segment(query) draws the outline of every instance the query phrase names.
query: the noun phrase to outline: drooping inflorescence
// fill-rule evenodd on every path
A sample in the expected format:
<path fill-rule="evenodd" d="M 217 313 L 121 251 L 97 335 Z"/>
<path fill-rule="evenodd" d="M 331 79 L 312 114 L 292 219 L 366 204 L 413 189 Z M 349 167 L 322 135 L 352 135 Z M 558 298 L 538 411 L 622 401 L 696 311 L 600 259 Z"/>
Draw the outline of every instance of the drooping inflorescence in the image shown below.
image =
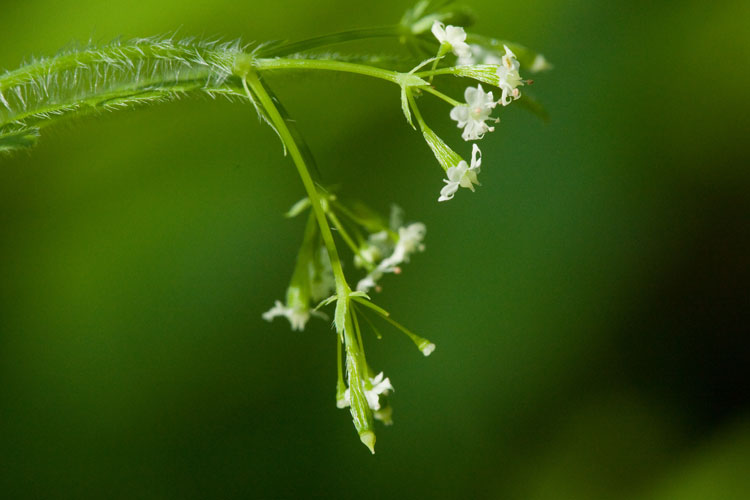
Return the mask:
<path fill-rule="evenodd" d="M 278 301 L 263 317 L 269 320 L 282 316 L 288 319 L 293 329 L 301 328 L 311 317 L 320 316 L 319 308 L 336 302 L 335 327 L 341 338 L 338 356 L 337 407 L 350 409 L 361 439 L 372 451 L 375 437 L 369 422 L 371 418 L 392 424 L 392 409 L 386 398 L 393 390 L 392 381 L 381 372 L 376 374 L 365 360 L 361 329 L 365 326 L 361 319 L 380 337 L 379 332 L 366 313 L 374 313 L 407 334 L 426 357 L 435 350 L 435 344 L 413 333 L 390 318 L 388 313 L 372 303 L 368 293 L 381 291 L 380 280 L 390 274 L 400 274 L 413 255 L 424 250 L 425 225 L 418 222 L 404 224 L 401 210 L 394 206 L 389 221 L 360 205 L 353 207 L 343 203 L 335 195 L 316 190 L 322 213 L 351 252 L 355 269 L 367 273 L 358 279 L 355 291 L 343 297 L 333 278 L 325 280 L 332 296 L 316 306 L 317 298 L 310 292 L 316 272 L 310 271 L 316 268 L 316 256 L 323 253 L 323 241 L 316 242 L 318 250 L 310 249 L 308 228 L 284 302 Z M 260 69 L 312 69 L 345 71 L 383 79 L 401 86 L 401 105 L 408 123 L 413 127 L 416 120 L 424 138 L 446 175 L 438 201 L 450 201 L 461 187 L 475 191 L 482 162 L 482 154 L 476 142 L 472 143 L 471 159 L 468 163 L 428 126 L 417 104 L 417 99 L 424 94 L 431 94 L 451 105 L 449 116 L 462 131 L 461 136 L 465 141 L 478 141 L 494 130 L 498 119 L 491 116 L 497 106 L 504 107 L 521 98 L 520 87 L 527 83 L 520 75 L 520 62 L 508 44 L 479 37 L 473 43 L 463 27 L 443 23 L 453 15 L 447 10 L 429 10 L 437 3 L 422 1 L 405 17 L 411 24 L 403 26 L 412 36 L 403 38 L 408 43 L 420 42 L 422 47 L 433 47 L 434 52 L 419 62 L 406 74 L 374 67 L 354 67 L 347 61 L 318 60 L 313 65 L 298 62 L 303 56 L 315 61 L 314 56 L 295 55 L 295 61 L 265 60 L 249 61 L 248 65 Z M 437 89 L 436 78 L 445 75 L 474 79 L 475 83 L 465 88 L 464 102 L 458 102 Z M 288 215 L 297 215 L 316 202 L 307 197 L 292 208 Z M 533 54 L 535 64 L 545 60 L 541 55 Z M 526 60 L 532 53 L 522 47 Z M 347 340 L 345 334 L 352 331 L 354 339 Z M 343 374 L 342 365 L 346 367 L 346 380 Z M 342 359 L 342 347 L 348 356 Z M 352 347 L 360 352 L 352 356 Z"/>
<path fill-rule="evenodd" d="M 360 203 L 347 201 L 316 183 L 311 174 L 312 151 L 264 77 L 271 72 L 306 71 L 341 72 L 379 79 L 400 87 L 400 107 L 410 127 L 418 129 L 446 176 L 437 201 L 451 201 L 462 187 L 474 192 L 484 160 L 477 142 L 496 130 L 499 119 L 491 114 L 517 101 L 540 113 L 541 107 L 519 90 L 530 82 L 521 77 L 521 65 L 533 73 L 551 68 L 544 57 L 522 46 L 465 32 L 473 17 L 467 9 L 445 0 L 420 0 L 395 26 L 348 31 L 290 43 L 248 45 L 159 38 L 72 49 L 50 58 L 34 60 L 20 69 L 0 75 L 0 153 L 35 145 L 42 129 L 64 118 L 161 101 L 198 93 L 249 99 L 260 117 L 275 131 L 294 163 L 307 195 L 289 210 L 287 217 L 306 216 L 305 230 L 285 295 L 261 316 L 268 321 L 284 318 L 294 330 L 303 331 L 313 317 L 332 322 L 337 341 L 337 375 L 335 399 L 338 408 L 348 408 L 360 440 L 374 453 L 375 436 L 373 419 L 392 424 L 392 408 L 387 399 L 395 387 L 382 371 L 372 369 L 366 358 L 362 330 L 369 327 L 380 339 L 379 322 L 390 325 L 404 333 L 425 357 L 435 352 L 435 344 L 395 321 L 388 312 L 374 303 L 369 294 L 380 292 L 391 276 L 402 274 L 405 265 L 425 248 L 426 226 L 419 222 L 405 222 L 402 210 L 394 205 L 388 218 Z M 430 94 L 450 106 L 445 119 L 454 121 L 464 141 L 473 141 L 468 162 L 427 125 L 417 101 Z M 389 37 L 400 40 L 405 52 L 391 56 L 358 55 L 343 57 L 329 48 L 354 40 Z M 462 103 L 438 89 L 444 76 L 468 79 Z M 342 249 L 350 255 L 351 271 L 345 273 Z"/>

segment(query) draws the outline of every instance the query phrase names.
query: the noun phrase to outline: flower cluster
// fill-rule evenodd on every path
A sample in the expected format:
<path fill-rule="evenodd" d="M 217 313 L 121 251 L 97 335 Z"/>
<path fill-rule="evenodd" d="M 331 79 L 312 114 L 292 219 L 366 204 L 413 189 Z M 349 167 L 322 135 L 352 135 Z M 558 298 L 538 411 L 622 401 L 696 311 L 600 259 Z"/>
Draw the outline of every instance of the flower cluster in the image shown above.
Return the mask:
<path fill-rule="evenodd" d="M 368 274 L 357 283 L 356 290 L 365 293 L 373 289 L 380 291 L 379 281 L 387 274 L 400 274 L 402 264 L 409 262 L 412 255 L 425 249 L 423 241 L 426 233 L 426 226 L 419 222 L 404 224 L 402 209 L 394 205 L 387 225 L 379 215 L 361 204 L 351 207 L 342 203 L 333 195 L 326 195 L 324 206 L 327 214 L 336 229 L 345 239 L 353 253 L 355 267 L 365 269 Z M 298 254 L 296 267 L 286 294 L 286 302 L 275 301 L 275 305 L 261 316 L 269 322 L 278 317 L 286 317 L 293 329 L 302 331 L 311 317 L 315 316 L 325 319 L 325 315 L 315 309 L 316 304 L 332 295 L 335 290 L 335 282 L 327 250 L 321 245 L 311 213 L 306 236 Z M 303 199 L 290 209 L 288 215 L 295 216 L 310 207 L 309 200 Z"/>
<path fill-rule="evenodd" d="M 409 262 L 410 256 L 414 253 L 424 251 L 425 246 L 422 242 L 426 233 L 426 226 L 418 222 L 403 226 L 401 209 L 395 205 L 392 209 L 389 228 L 370 234 L 367 241 L 363 242 L 358 252 L 355 256 L 355 266 L 370 268 L 367 276 L 360 280 L 356 287 L 358 291 L 368 292 L 373 288 L 379 291 L 378 281 L 387 273 L 399 274 L 401 270 L 400 265 Z"/>
<path fill-rule="evenodd" d="M 458 102 L 434 89 L 425 89 L 452 105 L 450 117 L 462 131 L 460 136 L 466 141 L 477 141 L 496 128 L 489 123 L 498 123 L 500 119 L 490 116 L 499 103 L 505 107 L 522 96 L 519 87 L 525 84 L 519 73 L 520 65 L 514 53 L 507 45 L 503 46 L 505 52 L 502 56 L 492 49 L 481 45 L 467 43 L 467 35 L 463 28 L 444 24 L 436 19 L 432 26 L 432 33 L 439 43 L 437 55 L 414 68 L 411 73 L 432 62 L 432 70 L 416 74 L 432 77 L 439 74 L 451 74 L 458 76 L 472 78 L 481 82 L 475 87 L 469 85 L 464 92 L 464 103 Z M 411 120 L 411 110 L 416 116 L 424 137 L 446 174 L 445 185 L 440 191 L 439 201 L 451 200 L 461 186 L 472 191 L 479 185 L 478 177 L 482 161 L 482 153 L 476 144 L 472 145 L 471 165 L 454 151 L 427 126 L 408 88 L 402 91 L 402 103 L 407 120 Z M 377 280 L 384 272 L 393 272 L 408 254 L 393 253 L 394 259 L 385 258 L 359 285 L 358 289 L 366 291 L 374 287 Z M 382 256 L 385 250 L 383 235 L 375 235 L 362 253 L 364 259 Z M 450 51 L 457 57 L 458 66 L 438 70 L 439 63 Z M 492 91 L 485 91 L 481 83 L 489 84 L 500 89 L 500 98 L 496 99 Z M 415 227 L 414 234 L 418 240 L 419 232 Z"/>
<path fill-rule="evenodd" d="M 462 27 L 446 25 L 435 19 L 432 28 L 432 33 L 439 43 L 438 55 L 422 64 L 433 62 L 432 71 L 427 73 L 438 74 L 437 65 L 450 51 L 457 57 L 457 66 L 444 70 L 440 73 L 472 78 L 497 87 L 501 94 L 497 101 L 492 91 L 485 91 L 481 84 L 467 87 L 464 93 L 464 102 L 460 103 L 434 90 L 429 91 L 453 105 L 449 116 L 462 130 L 462 138 L 466 141 L 477 141 L 496 129 L 489 123 L 497 123 L 500 119 L 490 116 L 497 105 L 506 106 L 521 97 L 519 87 L 525 84 L 519 73 L 520 63 L 507 44 L 503 47 L 505 52 L 501 55 L 494 50 L 479 44 L 468 44 L 466 31 Z M 426 141 L 446 173 L 445 186 L 441 189 L 438 201 L 446 201 L 453 198 L 459 187 L 475 190 L 475 186 L 479 185 L 478 179 L 482 158 L 480 148 L 473 143 L 471 164 L 468 163 L 443 142 L 424 122 L 412 98 L 411 103 Z M 365 281 L 360 289 L 367 290 L 372 287 L 372 281 Z"/>
<path fill-rule="evenodd" d="M 371 368 L 365 356 L 363 330 L 368 326 L 377 337 L 382 338 L 374 319 L 387 323 L 405 334 L 425 357 L 435 352 L 435 344 L 415 334 L 392 318 L 389 312 L 374 304 L 368 293 L 381 291 L 381 281 L 389 274 L 399 274 L 414 255 L 425 250 L 426 226 L 419 222 L 405 223 L 402 210 L 393 205 L 389 219 L 360 204 L 346 204 L 316 184 L 309 174 L 304 183 L 308 196 L 293 206 L 286 216 L 293 217 L 311 209 L 294 271 L 283 302 L 278 300 L 262 317 L 269 321 L 279 317 L 287 318 L 293 330 L 303 330 L 312 316 L 325 317 L 318 309 L 334 304 L 333 325 L 337 338 L 337 363 L 336 406 L 350 411 L 359 439 L 374 453 L 375 436 L 373 419 L 391 424 L 393 411 L 387 401 L 394 388 L 389 378 Z M 477 142 L 494 130 L 500 119 L 492 115 L 522 97 L 520 87 L 530 84 L 520 76 L 521 61 L 530 72 L 549 68 L 544 57 L 518 45 L 508 46 L 496 40 L 466 33 L 459 25 L 470 18 L 465 12 L 453 11 L 452 3 L 435 0 L 422 0 L 401 19 L 401 40 L 420 58 L 427 57 L 406 73 L 358 64 L 299 58 L 269 58 L 260 60 L 266 69 L 319 67 L 375 76 L 399 85 L 401 92 L 401 108 L 410 126 L 419 130 L 446 175 L 437 202 L 452 200 L 461 187 L 475 192 L 484 156 Z M 448 117 L 455 122 L 463 141 L 472 142 L 470 162 L 455 151 L 428 126 L 416 103 L 419 97 L 430 94 L 451 105 Z M 442 93 L 434 80 L 445 75 L 471 79 L 473 83 L 464 89 L 462 102 Z M 351 253 L 354 269 L 361 273 L 355 287 L 348 282 L 341 253 L 336 247 L 335 239 L 341 239 Z M 255 95 L 263 105 L 264 85 L 256 78 L 246 90 L 249 99 L 257 106 Z M 287 122 L 277 113 L 268 117 L 281 137 Z M 304 167 L 304 154 L 292 154 L 293 160 Z M 293 140 L 292 134 L 286 131 L 286 140 Z M 273 98 L 266 96 L 265 103 L 273 103 Z"/>

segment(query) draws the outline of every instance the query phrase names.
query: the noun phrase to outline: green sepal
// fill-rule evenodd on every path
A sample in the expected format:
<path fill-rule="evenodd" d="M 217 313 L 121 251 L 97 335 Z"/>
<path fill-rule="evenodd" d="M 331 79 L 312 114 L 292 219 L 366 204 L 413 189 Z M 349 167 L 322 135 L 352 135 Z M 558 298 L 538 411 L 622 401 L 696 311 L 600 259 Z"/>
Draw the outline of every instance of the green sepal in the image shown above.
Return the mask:
<path fill-rule="evenodd" d="M 423 135 L 425 140 L 443 169 L 447 171 L 448 168 L 458 165 L 461 161 L 465 161 L 454 151 L 438 136 L 429 128 L 423 125 Z"/>
<path fill-rule="evenodd" d="M 376 305 L 369 300 L 365 300 L 359 296 L 352 296 L 353 300 L 371 309 L 383 317 L 387 319 L 390 315 L 390 313 L 384 309 Z"/>

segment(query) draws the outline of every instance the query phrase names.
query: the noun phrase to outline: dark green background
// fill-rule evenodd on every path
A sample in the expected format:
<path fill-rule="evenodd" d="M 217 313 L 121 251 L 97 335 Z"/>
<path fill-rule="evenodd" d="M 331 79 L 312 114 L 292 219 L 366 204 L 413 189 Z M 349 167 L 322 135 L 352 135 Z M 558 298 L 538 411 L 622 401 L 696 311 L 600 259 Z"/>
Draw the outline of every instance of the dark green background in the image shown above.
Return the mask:
<path fill-rule="evenodd" d="M 439 347 L 427 360 L 399 333 L 367 339 L 368 360 L 392 378 L 395 426 L 378 430 L 378 453 L 371 457 L 357 439 L 347 411 L 336 410 L 334 338 L 325 322 L 316 321 L 303 334 L 259 317 L 285 290 L 304 222 L 280 217 L 304 192 L 271 130 L 259 124 L 249 105 L 199 99 L 93 118 L 49 130 L 34 152 L 0 159 L 0 489 L 2 498 L 496 498 L 539 499 L 642 498 L 665 499 L 750 499 L 749 341 L 750 307 L 749 2 L 744 2 L 474 1 L 478 32 L 505 37 L 542 50 L 555 65 L 553 73 L 537 77 L 534 91 L 552 113 L 546 125 L 514 106 L 502 110 L 502 123 L 483 142 L 485 161 L 478 193 L 461 192 L 450 203 L 436 203 L 442 176 L 420 136 L 404 124 L 395 87 L 348 75 L 295 75 L 270 80 L 312 146 L 324 180 L 384 211 L 395 201 L 428 226 L 427 252 L 414 258 L 402 276 L 387 280 L 378 302 Z M 5 1 L 0 14 L 0 67 L 15 68 L 28 56 L 50 54 L 74 40 L 128 38 L 169 32 L 254 40 L 297 39 L 348 28 L 387 24 L 398 19 L 408 3 L 320 1 L 109 2 Z M 464 146 L 443 105 L 436 103 L 424 109 L 431 123 L 453 145 Z"/>

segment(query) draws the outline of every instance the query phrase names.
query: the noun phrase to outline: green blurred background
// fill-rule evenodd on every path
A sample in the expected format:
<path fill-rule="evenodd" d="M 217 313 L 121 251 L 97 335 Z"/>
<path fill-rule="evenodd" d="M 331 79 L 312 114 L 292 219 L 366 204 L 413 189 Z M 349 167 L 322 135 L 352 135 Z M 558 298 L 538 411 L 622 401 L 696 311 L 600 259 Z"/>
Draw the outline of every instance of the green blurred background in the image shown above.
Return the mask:
<path fill-rule="evenodd" d="M 378 301 L 439 347 L 427 360 L 399 333 L 367 341 L 368 359 L 393 380 L 394 427 L 380 429 L 375 457 L 359 443 L 347 411 L 336 410 L 334 338 L 325 322 L 313 322 L 302 334 L 259 316 L 284 294 L 304 222 L 283 220 L 282 214 L 304 191 L 271 130 L 259 124 L 249 105 L 199 99 L 91 118 L 49 130 L 34 152 L 0 159 L 0 496 L 4 498 L 467 498 L 557 499 L 620 498 L 678 499 L 750 499 L 750 160 L 750 9 L 748 1 L 552 1 L 506 2 L 471 0 L 478 15 L 475 31 L 507 38 L 543 51 L 555 65 L 532 89 L 553 116 L 547 125 L 511 105 L 496 132 L 484 139 L 483 187 L 443 205 L 436 202 L 441 176 L 422 139 L 403 123 L 396 89 L 384 83 L 346 75 L 294 75 L 270 80 L 318 158 L 323 179 L 383 210 L 398 201 L 410 219 L 428 224 L 427 252 L 414 258 L 400 278 L 387 280 Z M 264 2 L 135 1 L 123 2 L 30 0 L 4 3 L 0 17 L 0 67 L 15 69 L 27 56 L 50 54 L 74 40 L 128 38 L 170 32 L 251 40 L 298 39 L 327 32 L 396 22 L 409 4 L 390 0 L 366 3 L 335 0 Z M 461 145 L 445 107 L 435 102 L 424 110 L 448 142 Z"/>

